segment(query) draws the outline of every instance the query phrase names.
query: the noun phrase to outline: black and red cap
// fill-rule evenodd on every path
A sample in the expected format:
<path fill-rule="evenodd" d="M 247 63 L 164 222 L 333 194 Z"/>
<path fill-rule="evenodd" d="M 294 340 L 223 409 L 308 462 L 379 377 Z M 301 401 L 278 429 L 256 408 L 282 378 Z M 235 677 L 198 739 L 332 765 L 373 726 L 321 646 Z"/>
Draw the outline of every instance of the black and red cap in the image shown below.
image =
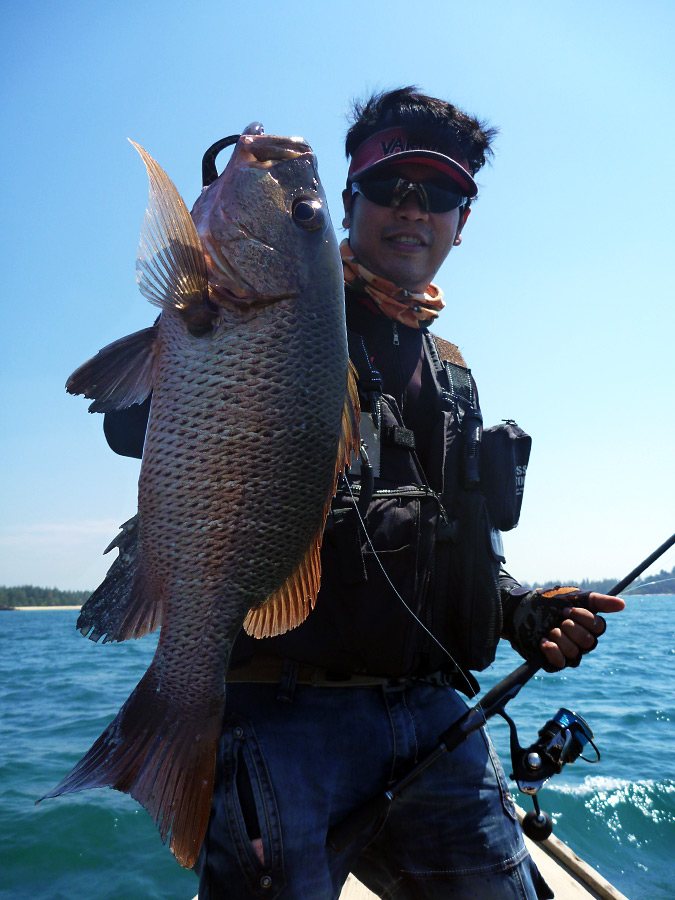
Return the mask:
<path fill-rule="evenodd" d="M 361 143 L 353 153 L 348 173 L 348 183 L 376 175 L 380 170 L 402 163 L 410 161 L 428 166 L 438 171 L 456 183 L 463 194 L 469 198 L 474 198 L 478 192 L 477 185 L 468 170 L 468 165 L 465 159 L 455 160 L 432 142 L 410 140 L 408 129 L 400 126 L 395 126 L 373 134 Z"/>

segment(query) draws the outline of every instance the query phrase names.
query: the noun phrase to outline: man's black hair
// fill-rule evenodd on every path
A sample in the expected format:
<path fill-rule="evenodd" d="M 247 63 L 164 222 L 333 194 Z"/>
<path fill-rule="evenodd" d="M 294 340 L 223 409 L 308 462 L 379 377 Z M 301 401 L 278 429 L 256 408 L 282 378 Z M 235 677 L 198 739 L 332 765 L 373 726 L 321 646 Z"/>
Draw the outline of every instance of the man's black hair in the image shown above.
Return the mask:
<path fill-rule="evenodd" d="M 374 133 L 398 125 L 406 127 L 413 141 L 432 141 L 455 158 L 456 153 L 466 161 L 473 176 L 493 153 L 490 146 L 498 130 L 477 119 L 466 114 L 453 105 L 440 99 L 421 94 L 416 86 L 408 86 L 399 89 L 373 94 L 366 102 L 354 101 L 350 119 L 353 123 L 347 133 L 345 145 L 346 156 L 350 157 L 361 143 Z"/>

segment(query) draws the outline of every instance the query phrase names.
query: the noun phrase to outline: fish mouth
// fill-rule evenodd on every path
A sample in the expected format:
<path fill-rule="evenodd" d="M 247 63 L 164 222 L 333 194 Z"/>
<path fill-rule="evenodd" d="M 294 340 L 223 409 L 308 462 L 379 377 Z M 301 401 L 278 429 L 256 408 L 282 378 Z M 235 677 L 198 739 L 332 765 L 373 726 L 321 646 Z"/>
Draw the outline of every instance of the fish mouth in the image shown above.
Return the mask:
<path fill-rule="evenodd" d="M 216 167 L 216 156 L 228 146 L 235 145 L 233 155 L 240 163 L 247 154 L 259 163 L 265 164 L 312 155 L 311 147 L 301 137 L 288 137 L 273 135 L 265 135 L 261 123 L 252 123 L 241 135 L 233 134 L 214 143 L 205 153 L 202 162 L 202 179 L 203 187 L 208 187 L 220 177 Z"/>
<path fill-rule="evenodd" d="M 241 239 L 246 239 L 260 246 L 265 249 L 275 253 L 278 252 L 274 247 L 261 238 L 257 237 L 243 222 L 239 221 L 234 223 L 241 234 Z"/>
<path fill-rule="evenodd" d="M 262 308 L 283 302 L 297 299 L 299 292 L 293 292 L 265 295 L 258 292 L 250 286 L 242 284 L 241 292 L 235 293 L 231 290 L 221 285 L 209 285 L 209 300 L 218 307 L 233 312 L 245 319 L 255 314 Z"/>
<path fill-rule="evenodd" d="M 251 309 L 299 297 L 299 291 L 280 291 L 276 293 L 264 293 L 255 288 L 237 266 L 233 264 L 226 250 L 227 245 L 241 241 L 246 241 L 256 245 L 269 253 L 278 254 L 278 250 L 267 241 L 253 233 L 244 223 L 238 220 L 232 220 L 234 234 L 225 243 L 211 235 L 202 241 L 209 273 L 209 295 L 211 300 L 219 306 Z"/>
<path fill-rule="evenodd" d="M 288 137 L 273 135 L 254 135 L 242 134 L 239 140 L 239 144 L 243 150 L 248 152 L 258 164 L 271 165 L 283 161 L 313 156 L 313 151 L 307 142 L 299 137 Z"/>

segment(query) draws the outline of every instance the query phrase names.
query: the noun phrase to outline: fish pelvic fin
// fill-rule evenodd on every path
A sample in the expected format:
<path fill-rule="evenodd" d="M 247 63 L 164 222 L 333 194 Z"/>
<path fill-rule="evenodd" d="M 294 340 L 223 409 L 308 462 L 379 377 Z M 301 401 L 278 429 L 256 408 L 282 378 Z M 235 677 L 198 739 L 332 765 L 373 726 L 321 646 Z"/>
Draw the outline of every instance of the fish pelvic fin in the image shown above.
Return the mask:
<path fill-rule="evenodd" d="M 142 403 L 151 393 L 154 382 L 158 326 L 154 325 L 118 340 L 108 345 L 72 373 L 66 383 L 66 390 L 72 394 L 80 394 L 95 401 L 88 407 L 90 412 L 107 412 L 126 408 L 136 403 Z"/>
<path fill-rule="evenodd" d="M 156 630 L 162 623 L 162 605 L 150 582 L 143 577 L 140 563 L 138 514 L 121 526 L 121 531 L 106 549 L 105 554 L 116 547 L 120 552 L 108 571 L 104 580 L 83 605 L 76 626 L 84 636 L 96 642 L 103 637 L 103 642 L 122 641 L 131 638 L 139 638 Z"/>
<path fill-rule="evenodd" d="M 205 709 L 180 708 L 161 686 L 161 679 L 153 662 L 114 720 L 60 784 L 38 801 L 93 788 L 109 787 L 132 796 L 150 813 L 158 827 L 163 843 L 170 837 L 170 849 L 182 866 L 192 868 L 198 856 L 209 819 L 215 772 L 217 749 L 220 737 L 224 704 L 224 692 Z"/>
<path fill-rule="evenodd" d="M 314 607 L 320 586 L 321 574 L 320 550 L 325 523 L 336 488 L 338 479 L 359 447 L 359 432 L 360 410 L 356 380 L 356 372 L 350 361 L 347 376 L 347 389 L 341 417 L 341 431 L 336 458 L 334 483 L 331 494 L 327 499 L 319 532 L 312 541 L 303 559 L 279 590 L 274 593 L 260 606 L 250 610 L 244 622 L 244 631 L 256 638 L 264 638 L 279 635 L 301 624 Z"/>
<path fill-rule="evenodd" d="M 164 309 L 174 309 L 179 312 L 191 334 L 198 337 L 210 332 L 219 315 L 218 309 L 209 299 L 207 268 L 201 241 L 188 209 L 170 178 L 153 158 L 137 143 L 130 141 L 143 159 L 149 177 L 149 203 L 141 233 L 136 266 L 137 280 L 141 293 L 152 303 Z"/>

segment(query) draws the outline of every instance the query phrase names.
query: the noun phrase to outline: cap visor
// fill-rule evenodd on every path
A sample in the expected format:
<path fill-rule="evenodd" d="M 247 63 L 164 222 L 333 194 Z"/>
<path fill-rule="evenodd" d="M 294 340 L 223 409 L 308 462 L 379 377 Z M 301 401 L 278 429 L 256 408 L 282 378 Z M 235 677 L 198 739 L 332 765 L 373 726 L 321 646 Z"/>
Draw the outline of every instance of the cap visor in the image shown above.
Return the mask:
<path fill-rule="evenodd" d="M 459 164 L 444 154 L 434 152 L 427 150 L 411 150 L 396 153 L 389 156 L 350 174 L 348 179 L 350 183 L 375 174 L 380 171 L 409 161 L 427 166 L 445 175 L 458 185 L 466 197 L 471 198 L 476 196 L 478 192 L 477 185 L 469 173 Z"/>

